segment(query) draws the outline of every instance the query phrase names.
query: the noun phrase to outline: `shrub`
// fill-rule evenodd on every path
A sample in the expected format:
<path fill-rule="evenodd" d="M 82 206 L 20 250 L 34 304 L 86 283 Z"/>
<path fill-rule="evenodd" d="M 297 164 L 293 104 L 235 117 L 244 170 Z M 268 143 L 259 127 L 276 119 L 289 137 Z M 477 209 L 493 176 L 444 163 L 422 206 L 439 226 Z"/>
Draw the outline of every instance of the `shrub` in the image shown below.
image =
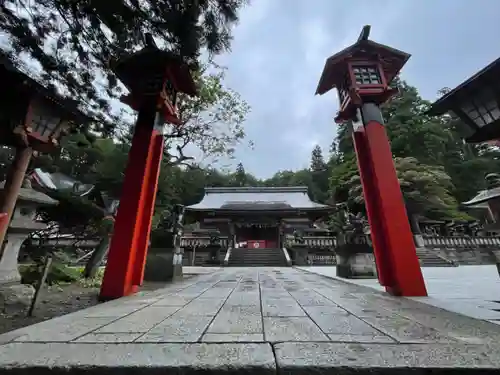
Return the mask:
<path fill-rule="evenodd" d="M 49 273 L 47 276 L 46 283 L 50 285 L 62 283 L 69 283 L 77 281 L 81 278 L 81 272 L 77 268 L 73 268 L 61 263 L 53 262 L 50 268 Z M 33 264 L 19 269 L 20 271 L 22 279 L 22 283 L 27 284 L 36 284 L 40 278 L 43 271 L 43 264 Z"/>

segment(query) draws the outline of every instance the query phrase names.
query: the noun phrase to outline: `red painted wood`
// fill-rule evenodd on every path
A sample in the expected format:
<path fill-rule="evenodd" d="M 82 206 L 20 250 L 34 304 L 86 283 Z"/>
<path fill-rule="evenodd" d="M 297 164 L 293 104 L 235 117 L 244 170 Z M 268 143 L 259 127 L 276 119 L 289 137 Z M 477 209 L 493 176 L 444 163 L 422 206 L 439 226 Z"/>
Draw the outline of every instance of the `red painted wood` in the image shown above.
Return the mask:
<path fill-rule="evenodd" d="M 364 125 L 367 145 L 367 154 L 372 163 L 373 181 L 377 188 L 378 200 L 378 216 L 384 236 L 385 248 L 391 271 L 391 285 L 386 285 L 387 291 L 395 295 L 406 296 L 428 296 L 417 255 L 413 237 L 407 215 L 402 194 L 393 161 L 389 142 L 384 125 L 375 121 L 371 121 Z"/>
<path fill-rule="evenodd" d="M 158 182 L 163 154 L 163 148 L 164 140 L 163 136 L 158 130 L 154 130 L 152 134 L 152 140 L 148 159 L 147 178 L 145 179 L 143 192 L 144 194 L 142 216 L 139 231 L 139 237 L 137 243 L 137 249 L 136 260 L 134 266 L 133 281 L 133 285 L 141 286 L 143 282 L 144 273 L 151 230 L 152 220 L 154 211 Z"/>
<path fill-rule="evenodd" d="M 390 260 L 387 255 L 386 246 L 383 233 L 381 226 L 381 220 L 379 214 L 380 210 L 378 202 L 378 194 L 377 187 L 374 180 L 371 162 L 368 151 L 364 127 L 353 131 L 352 136 L 356 154 L 359 173 L 363 189 L 364 200 L 371 232 L 378 277 L 380 284 L 384 286 L 388 286 L 393 285 L 394 280 L 391 280 L 391 269 Z"/>
<path fill-rule="evenodd" d="M 248 249 L 266 248 L 266 241 L 264 240 L 249 240 L 248 243 Z"/>
<path fill-rule="evenodd" d="M 144 194 L 145 186 L 144 182 L 147 175 L 147 163 L 156 113 L 155 104 L 144 108 L 139 112 L 125 173 L 120 202 L 117 214 L 106 267 L 100 293 L 100 300 L 106 300 L 119 298 L 133 293 L 137 288 L 133 286 L 133 265 L 136 260 L 137 242 L 141 228 L 141 218 L 144 212 L 142 198 Z"/>

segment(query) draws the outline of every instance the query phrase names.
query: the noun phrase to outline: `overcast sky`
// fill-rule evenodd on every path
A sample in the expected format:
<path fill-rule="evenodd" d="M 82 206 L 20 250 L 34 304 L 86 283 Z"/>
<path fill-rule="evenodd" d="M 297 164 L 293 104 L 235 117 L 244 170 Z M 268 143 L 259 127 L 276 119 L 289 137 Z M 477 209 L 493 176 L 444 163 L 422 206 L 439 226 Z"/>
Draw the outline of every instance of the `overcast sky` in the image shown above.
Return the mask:
<path fill-rule="evenodd" d="M 247 137 L 256 143 L 253 150 L 243 146 L 238 148 L 235 163 L 242 161 L 246 170 L 262 178 L 269 177 L 279 170 L 304 168 L 308 165 L 311 151 L 315 144 L 320 144 L 326 154 L 337 129 L 332 119 L 337 111 L 336 97 L 332 92 L 320 97 L 314 94 L 326 58 L 356 41 L 363 25 L 372 24 L 371 39 L 413 54 L 401 76 L 417 88 L 425 99 L 434 100 L 438 89 L 445 87 L 454 87 L 481 68 L 500 56 L 500 23 L 500 0 L 314 0 L 251 0 L 251 5 L 241 11 L 239 24 L 235 29 L 231 53 L 219 57 L 217 61 L 228 68 L 226 85 L 239 92 L 252 108 L 245 125 Z"/>

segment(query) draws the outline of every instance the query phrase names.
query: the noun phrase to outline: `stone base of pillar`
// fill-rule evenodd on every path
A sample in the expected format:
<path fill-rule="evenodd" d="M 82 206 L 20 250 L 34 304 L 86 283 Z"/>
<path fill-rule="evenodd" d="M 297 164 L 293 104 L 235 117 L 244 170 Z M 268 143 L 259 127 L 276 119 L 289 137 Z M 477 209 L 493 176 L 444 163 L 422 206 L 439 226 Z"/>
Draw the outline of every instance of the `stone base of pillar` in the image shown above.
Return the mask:
<path fill-rule="evenodd" d="M 293 253 L 293 265 L 300 266 L 306 266 L 310 265 L 309 263 L 308 252 L 308 248 L 304 246 L 304 247 L 295 246 L 291 249 L 289 249 L 291 253 L 292 251 Z"/>
<path fill-rule="evenodd" d="M 148 253 L 146 261 L 144 276 L 144 281 L 155 282 L 166 282 L 179 280 L 183 278 L 183 269 L 182 267 L 183 253 L 175 253 L 173 249 L 159 249 L 151 248 Z"/>
<path fill-rule="evenodd" d="M 144 281 L 155 282 L 165 282 L 173 280 L 173 258 L 174 254 L 171 249 L 153 249 L 153 248 L 149 250 L 146 261 L 144 276 Z"/>
<path fill-rule="evenodd" d="M 494 256 L 497 269 L 497 271 L 500 277 L 500 251 L 494 250 L 492 252 Z"/>
<path fill-rule="evenodd" d="M 13 233 L 8 235 L 8 240 L 6 244 L 4 249 L 3 254 L 0 258 L 0 285 L 4 284 L 17 283 L 21 282 L 21 276 L 18 269 L 18 258 L 20 249 L 22 244 L 26 239 L 29 235 L 26 233 Z"/>
<path fill-rule="evenodd" d="M 181 280 L 183 277 L 183 268 L 182 264 L 176 264 L 172 266 L 173 272 L 173 279 L 174 281 Z"/>
<path fill-rule="evenodd" d="M 336 276 L 344 278 L 377 278 L 377 273 L 374 254 L 372 248 L 367 245 L 344 245 L 339 247 L 336 251 L 337 266 L 336 267 Z"/>

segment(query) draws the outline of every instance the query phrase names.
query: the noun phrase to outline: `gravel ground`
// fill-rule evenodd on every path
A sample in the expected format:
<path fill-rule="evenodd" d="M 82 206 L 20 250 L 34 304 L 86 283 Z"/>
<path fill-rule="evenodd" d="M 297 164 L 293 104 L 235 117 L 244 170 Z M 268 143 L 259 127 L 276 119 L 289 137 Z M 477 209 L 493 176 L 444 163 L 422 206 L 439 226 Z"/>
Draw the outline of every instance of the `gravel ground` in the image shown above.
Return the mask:
<path fill-rule="evenodd" d="M 37 323 L 49 319 L 60 316 L 93 306 L 98 304 L 98 298 L 99 288 L 93 287 L 88 287 L 75 283 L 65 285 L 55 286 L 51 286 L 44 290 L 32 317 L 27 317 L 27 309 L 5 314 L 0 311 L 0 334 Z M 165 283 L 146 283 L 140 290 L 154 290 L 165 286 Z"/>

